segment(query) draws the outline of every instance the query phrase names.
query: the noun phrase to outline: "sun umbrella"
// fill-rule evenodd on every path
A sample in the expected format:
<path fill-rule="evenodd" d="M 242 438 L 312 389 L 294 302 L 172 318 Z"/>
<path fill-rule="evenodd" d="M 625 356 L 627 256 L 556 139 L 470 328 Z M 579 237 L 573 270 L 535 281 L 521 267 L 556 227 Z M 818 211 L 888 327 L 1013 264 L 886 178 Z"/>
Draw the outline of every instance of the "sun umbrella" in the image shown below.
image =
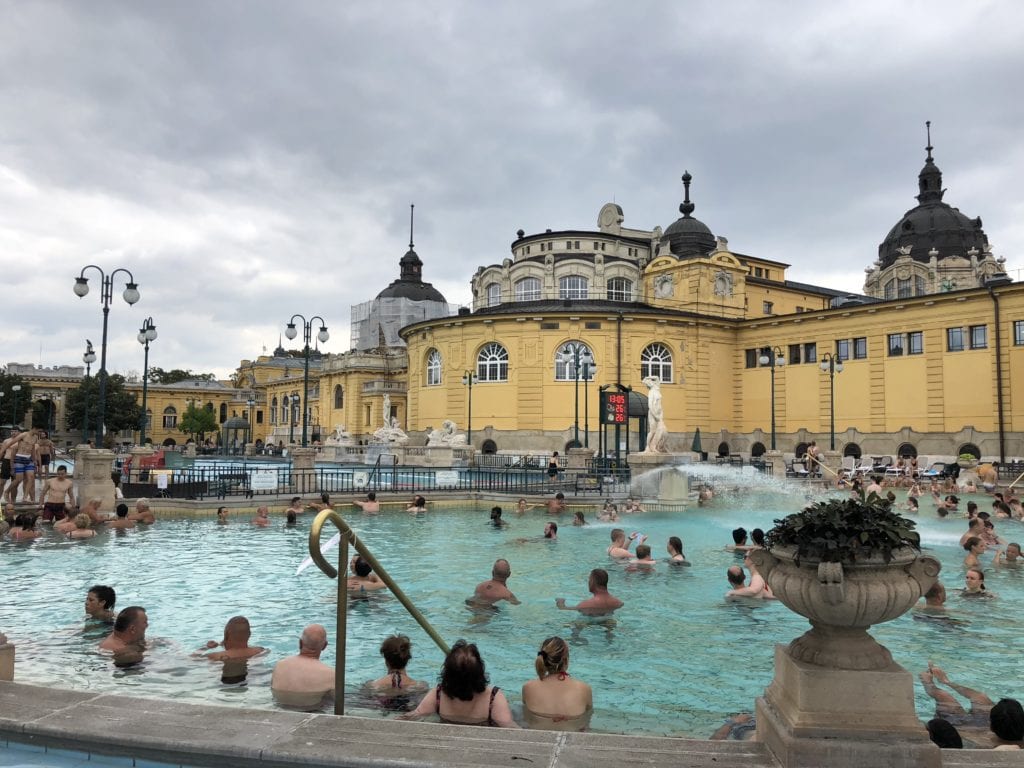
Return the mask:
<path fill-rule="evenodd" d="M 696 453 L 702 453 L 702 446 L 701 439 L 700 428 L 698 427 L 695 432 L 693 440 L 691 446 L 691 450 Z"/>

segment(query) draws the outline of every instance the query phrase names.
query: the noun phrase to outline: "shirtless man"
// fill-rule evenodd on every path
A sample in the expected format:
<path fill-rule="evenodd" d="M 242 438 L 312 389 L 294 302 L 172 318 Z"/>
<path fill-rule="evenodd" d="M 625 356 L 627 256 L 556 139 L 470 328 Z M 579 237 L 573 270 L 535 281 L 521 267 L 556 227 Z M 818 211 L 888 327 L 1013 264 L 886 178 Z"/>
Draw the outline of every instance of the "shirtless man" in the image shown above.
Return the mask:
<path fill-rule="evenodd" d="M 593 596 L 573 606 L 566 605 L 565 598 L 556 598 L 555 603 L 560 610 L 575 610 L 587 616 L 602 616 L 609 615 L 624 605 L 622 601 L 610 594 L 607 588 L 608 582 L 608 573 L 603 569 L 598 568 L 592 570 L 588 579 L 588 588 Z"/>
<path fill-rule="evenodd" d="M 151 524 L 155 524 L 155 516 L 150 507 L 148 499 L 142 498 L 137 501 L 136 505 L 136 509 L 134 513 L 130 513 L 128 517 L 138 523 Z"/>
<path fill-rule="evenodd" d="M 993 462 L 984 464 L 977 469 L 978 479 L 986 493 L 994 493 L 998 482 L 998 462 Z"/>
<path fill-rule="evenodd" d="M 98 498 L 92 498 L 81 509 L 81 513 L 87 514 L 94 525 L 106 522 L 107 520 L 112 519 L 108 516 L 103 516 L 99 514 L 99 510 L 102 505 L 102 499 Z"/>
<path fill-rule="evenodd" d="M 760 599 L 773 599 L 774 596 L 764 579 L 758 572 L 750 557 L 749 551 L 745 556 L 744 560 L 744 564 L 750 571 L 751 576 L 749 585 L 732 589 L 727 592 L 725 596 L 727 600 L 733 600 L 740 597 Z"/>
<path fill-rule="evenodd" d="M 557 515 L 563 513 L 566 508 L 565 498 L 563 492 L 558 492 L 553 499 L 547 500 L 547 513 L 550 514 Z"/>
<path fill-rule="evenodd" d="M 11 499 L 16 501 L 17 487 L 20 483 L 23 488 L 23 499 L 28 502 L 35 502 L 35 472 L 39 462 L 38 447 L 38 428 L 33 428 L 25 432 L 21 432 L 12 446 L 13 453 L 12 468 L 14 479 L 8 492 Z"/>
<path fill-rule="evenodd" d="M 204 654 L 200 653 L 204 658 L 214 661 L 223 661 L 241 659 L 247 659 L 267 651 L 262 647 L 249 645 L 249 640 L 251 636 L 251 628 L 248 619 L 243 616 L 234 616 L 225 624 L 223 641 L 219 643 L 212 640 L 207 642 L 202 650 L 211 650 L 222 646 L 223 650 Z"/>
<path fill-rule="evenodd" d="M 39 468 L 39 475 L 45 482 L 49 477 L 49 466 L 56 450 L 46 431 L 41 430 L 38 443 L 38 452 L 40 461 Z"/>
<path fill-rule="evenodd" d="M 465 602 L 472 607 L 491 607 L 500 601 L 505 600 L 514 605 L 519 605 L 521 601 L 507 588 L 507 581 L 511 574 L 511 567 L 508 561 L 504 559 L 497 559 L 493 565 L 491 579 L 482 582 L 475 587 L 474 595 Z"/>
<path fill-rule="evenodd" d="M 106 524 L 109 529 L 132 529 L 136 527 L 136 521 L 129 518 L 129 509 L 128 505 L 124 503 L 119 503 L 115 509 L 116 518 L 112 520 L 108 520 Z"/>
<path fill-rule="evenodd" d="M 292 498 L 289 506 L 285 511 L 286 517 L 288 512 L 292 512 L 298 515 L 302 514 L 306 511 L 306 507 L 302 502 L 301 497 L 297 496 Z"/>
<path fill-rule="evenodd" d="M 650 545 L 644 544 L 639 544 L 636 548 L 636 558 L 629 561 L 627 569 L 632 571 L 653 569 L 656 564 L 656 560 L 652 557 Z"/>
<path fill-rule="evenodd" d="M 13 466 L 14 447 L 20 434 L 20 430 L 14 429 L 9 437 L 0 444 L 0 492 L 2 492 L 4 500 L 13 502 L 10 492 L 16 487 L 16 481 L 14 481 Z M 11 481 L 11 487 L 4 489 L 8 482 Z"/>
<path fill-rule="evenodd" d="M 358 555 L 352 559 L 350 565 L 353 575 L 347 578 L 347 588 L 350 592 L 363 594 L 369 592 L 386 589 L 386 585 L 373 573 L 372 568 L 362 557 Z"/>
<path fill-rule="evenodd" d="M 367 493 L 365 501 L 354 499 L 351 503 L 360 508 L 364 513 L 371 514 L 377 514 L 380 510 L 380 505 L 377 501 L 375 492 L 371 491 Z"/>
<path fill-rule="evenodd" d="M 148 626 L 148 619 L 145 609 L 139 606 L 130 606 L 119 612 L 115 621 L 113 631 L 99 644 L 99 648 L 116 652 L 122 651 L 131 646 L 145 648 L 145 633 Z"/>
<path fill-rule="evenodd" d="M 617 558 L 632 558 L 633 554 L 629 550 L 630 544 L 635 541 L 642 543 L 646 538 L 637 533 L 630 534 L 628 543 L 624 530 L 620 528 L 615 528 L 610 531 L 611 544 L 607 549 L 607 553 L 610 557 Z"/>
<path fill-rule="evenodd" d="M 250 520 L 251 524 L 258 527 L 270 527 L 269 511 L 267 505 L 263 505 L 257 508 L 256 516 Z"/>
<path fill-rule="evenodd" d="M 67 468 L 62 465 L 57 468 L 55 476 L 46 480 L 43 485 L 42 491 L 43 495 L 42 518 L 43 522 L 58 521 L 64 519 L 68 507 L 75 508 L 75 500 L 73 490 L 73 479 L 67 476 Z M 67 508 L 64 504 L 67 499 Z"/>
<path fill-rule="evenodd" d="M 299 651 L 297 655 L 283 659 L 275 665 L 271 680 L 271 691 L 274 699 L 279 705 L 306 710 L 318 709 L 324 699 L 333 694 L 335 682 L 335 670 L 318 659 L 328 643 L 326 631 L 322 625 L 312 623 L 304 629 L 299 640 Z"/>

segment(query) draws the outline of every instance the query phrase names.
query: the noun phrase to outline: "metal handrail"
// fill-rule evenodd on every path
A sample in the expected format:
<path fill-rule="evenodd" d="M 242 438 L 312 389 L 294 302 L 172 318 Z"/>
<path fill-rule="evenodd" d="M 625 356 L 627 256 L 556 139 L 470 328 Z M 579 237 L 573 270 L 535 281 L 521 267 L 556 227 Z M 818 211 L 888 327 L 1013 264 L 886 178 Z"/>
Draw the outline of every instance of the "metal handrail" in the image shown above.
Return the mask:
<path fill-rule="evenodd" d="M 325 508 L 317 515 L 312 524 L 309 537 L 309 552 L 314 563 L 327 577 L 337 579 L 338 585 L 336 637 L 337 648 L 335 671 L 335 714 L 344 715 L 345 671 L 348 597 L 346 573 L 348 556 L 348 544 L 350 543 L 445 655 L 449 653 L 449 646 L 381 565 L 337 511 Z M 339 529 L 339 565 L 337 569 L 328 562 L 321 552 L 320 540 L 322 528 L 329 521 Z"/>

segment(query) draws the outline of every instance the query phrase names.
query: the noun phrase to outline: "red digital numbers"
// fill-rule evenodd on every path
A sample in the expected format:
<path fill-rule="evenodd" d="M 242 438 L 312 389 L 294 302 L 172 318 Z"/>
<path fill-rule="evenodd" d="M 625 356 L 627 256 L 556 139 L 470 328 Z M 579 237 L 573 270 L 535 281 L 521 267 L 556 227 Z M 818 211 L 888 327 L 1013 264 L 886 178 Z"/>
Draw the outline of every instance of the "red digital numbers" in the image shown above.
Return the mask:
<path fill-rule="evenodd" d="M 602 415 L 604 423 L 615 424 L 626 424 L 628 420 L 628 402 L 626 393 L 608 392 L 603 394 L 605 399 Z"/>

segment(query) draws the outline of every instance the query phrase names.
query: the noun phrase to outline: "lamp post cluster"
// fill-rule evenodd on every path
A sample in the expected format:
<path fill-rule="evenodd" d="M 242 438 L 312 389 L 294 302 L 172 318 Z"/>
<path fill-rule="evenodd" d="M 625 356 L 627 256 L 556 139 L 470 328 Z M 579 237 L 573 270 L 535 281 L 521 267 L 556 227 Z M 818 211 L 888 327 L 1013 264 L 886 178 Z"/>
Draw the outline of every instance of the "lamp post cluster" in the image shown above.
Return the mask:
<path fill-rule="evenodd" d="M 578 448 L 581 444 L 579 440 L 579 384 L 581 375 L 586 385 L 596 371 L 596 365 L 593 355 L 587 346 L 581 343 L 567 342 L 559 353 L 561 361 L 567 368 L 571 368 L 572 378 L 575 383 L 574 408 L 574 446 Z M 584 446 L 589 448 L 589 409 L 585 391 L 585 423 Z"/>
<path fill-rule="evenodd" d="M 96 428 L 96 446 L 101 448 L 103 439 L 105 416 L 106 385 L 107 381 L 106 360 L 109 310 L 113 295 L 114 278 L 121 272 L 127 276 L 125 288 L 122 295 L 127 304 L 133 305 L 139 301 L 140 294 L 131 272 L 123 268 L 116 268 L 108 275 L 97 265 L 86 265 L 76 279 L 74 293 L 81 298 L 87 295 L 89 291 L 88 279 L 84 276 L 88 270 L 96 270 L 101 278 L 101 299 L 103 318 L 99 380 L 99 401 Z"/>
<path fill-rule="evenodd" d="M 784 354 L 780 347 L 765 347 L 763 352 L 759 358 L 760 365 L 770 367 L 771 373 L 771 450 L 776 451 L 776 385 L 775 378 L 776 368 L 784 366 L 786 362 Z"/>
<path fill-rule="evenodd" d="M 298 334 L 295 322 L 297 318 L 302 322 L 304 338 L 304 368 L 303 393 L 302 442 L 302 446 L 306 447 L 308 443 L 308 412 L 309 368 L 310 346 L 313 321 L 320 321 L 320 328 L 317 337 L 321 343 L 328 341 L 329 335 L 324 319 L 319 316 L 314 316 L 308 320 L 301 314 L 294 314 L 287 325 L 285 335 L 290 340 L 295 339 Z M 290 443 L 294 441 L 290 435 Z"/>
<path fill-rule="evenodd" d="M 829 374 L 830 392 L 830 450 L 835 452 L 835 375 L 843 371 L 843 359 L 834 353 L 824 353 L 820 365 L 822 371 Z"/>
<path fill-rule="evenodd" d="M 137 339 L 144 347 L 144 370 L 143 377 L 142 410 L 140 421 L 140 432 L 139 445 L 145 446 L 148 420 L 147 400 L 148 382 L 148 358 L 150 342 L 156 339 L 158 334 L 153 320 L 150 316 L 144 322 L 138 334 Z"/>

